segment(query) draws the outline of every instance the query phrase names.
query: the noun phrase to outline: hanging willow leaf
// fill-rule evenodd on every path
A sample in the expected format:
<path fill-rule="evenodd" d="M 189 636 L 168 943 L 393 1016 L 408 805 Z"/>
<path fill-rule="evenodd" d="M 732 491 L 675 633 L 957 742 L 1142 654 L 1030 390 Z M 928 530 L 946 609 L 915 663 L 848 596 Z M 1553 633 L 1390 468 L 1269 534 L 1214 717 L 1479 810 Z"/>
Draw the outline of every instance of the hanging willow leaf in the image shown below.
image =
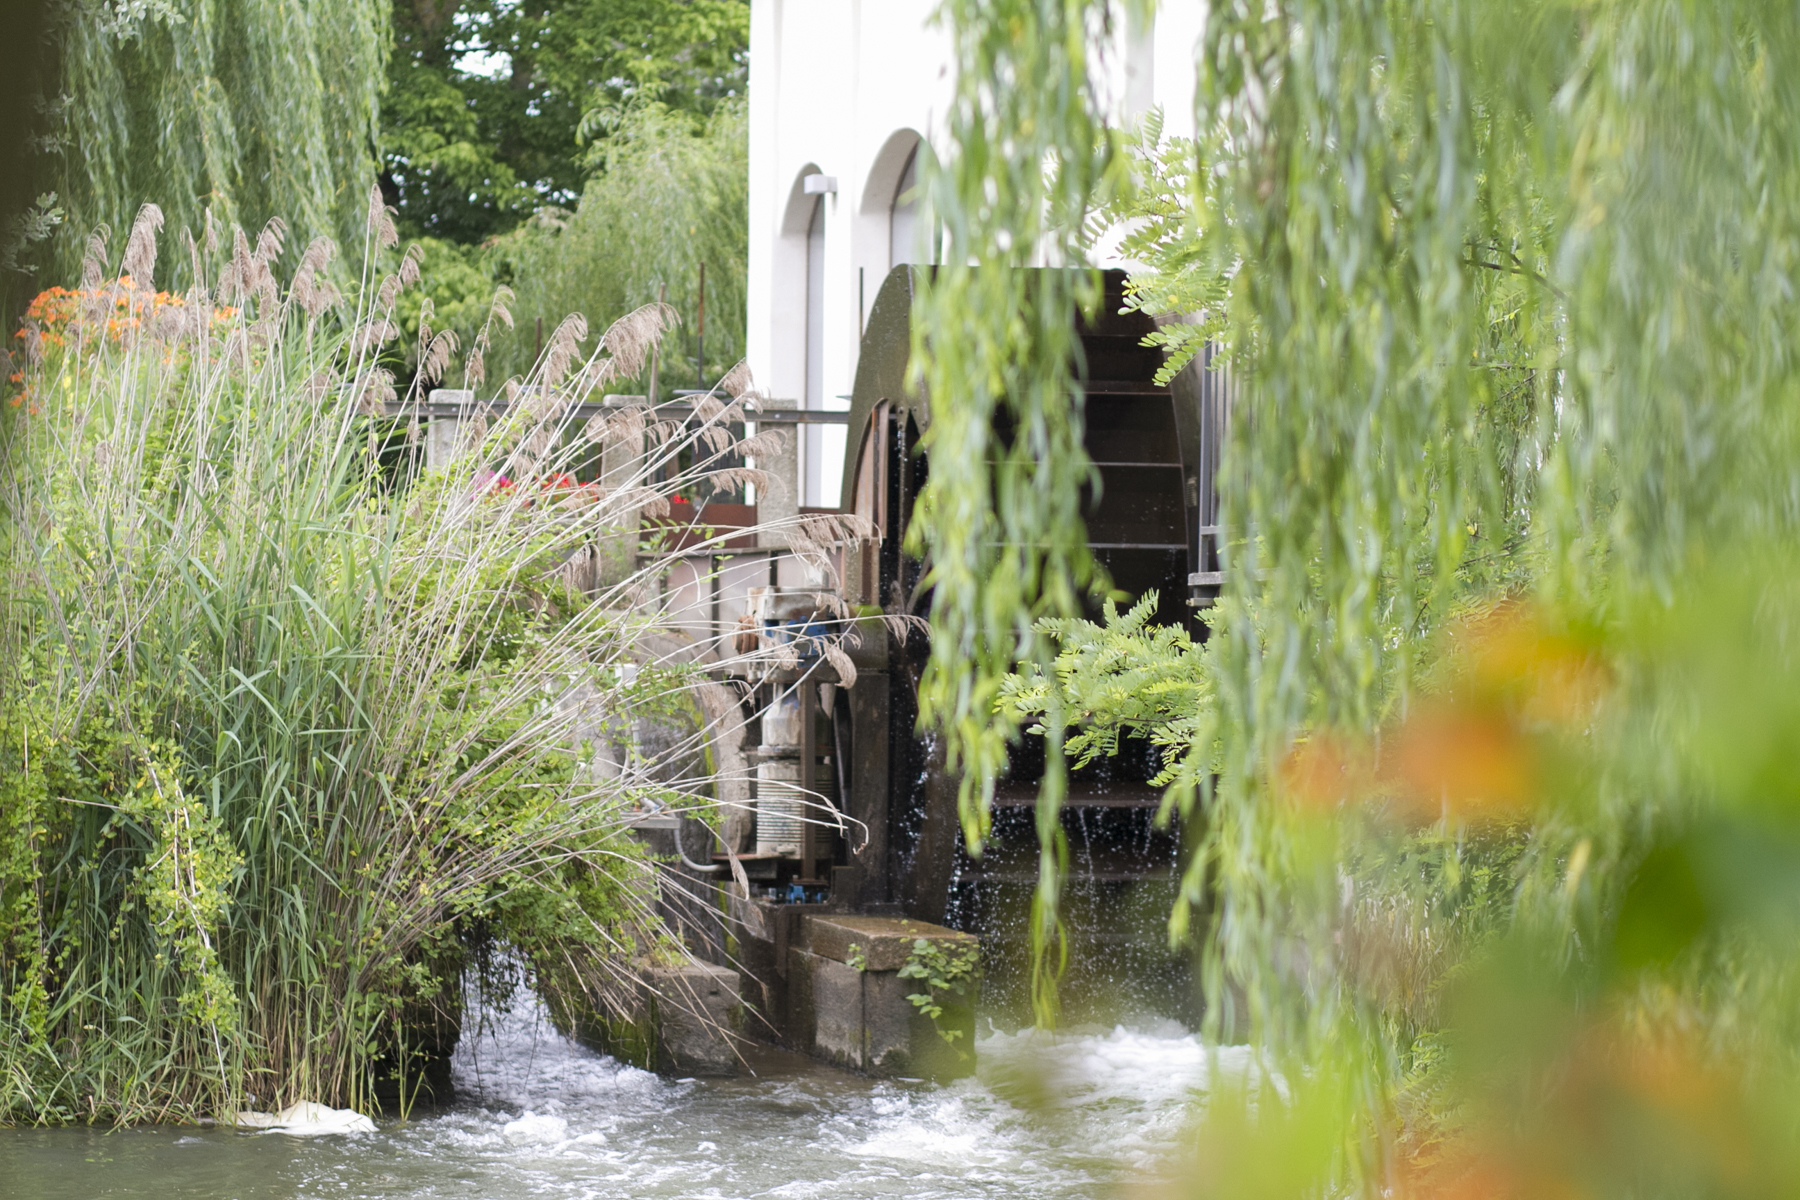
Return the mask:
<path fill-rule="evenodd" d="M 923 185 L 954 249 L 949 261 L 919 282 L 913 321 L 913 362 L 931 406 L 931 424 L 921 443 L 932 465 L 908 534 L 909 548 L 924 557 L 931 594 L 931 652 L 919 692 L 922 718 L 943 729 L 947 770 L 960 776 L 958 804 L 969 848 L 977 853 L 989 831 L 992 790 L 1018 725 L 996 706 L 1004 679 L 1019 661 L 1048 663 L 1052 649 L 1032 625 L 1036 616 L 1076 614 L 1095 576 L 1080 510 L 1080 488 L 1095 474 L 1083 448 L 1082 399 L 1070 366 L 1078 359 L 1076 316 L 1099 302 L 1098 273 L 1082 268 L 1086 220 L 1123 178 L 1124 160 L 1097 110 L 1089 68 L 1090 36 L 1110 16 L 1111 5 L 1001 0 L 947 0 L 940 12 L 953 37 L 958 75 L 944 158 L 926 162 Z M 1032 909 L 1033 992 L 1040 1023 L 1053 1024 L 1061 963 L 1060 876 L 1047 869 Z M 1068 856 L 1057 814 L 1067 784 L 1058 732 L 1052 732 L 1038 804 L 1045 863 Z M 1047 262 L 1072 268 L 1023 276 L 1017 269 Z M 1008 439 L 996 437 L 999 424 L 1018 431 Z"/>
<path fill-rule="evenodd" d="M 101 225 L 126 229 L 145 198 L 159 206 L 173 228 L 204 229 L 202 244 L 211 253 L 215 228 L 235 223 L 254 228 L 279 214 L 305 239 L 329 235 L 346 244 L 360 241 L 363 197 L 374 180 L 379 96 L 383 86 L 391 6 L 381 0 L 311 0 L 277 5 L 195 0 L 178 5 L 159 5 L 125 32 L 94 16 L 95 5 L 71 5 L 61 14 L 60 67 L 47 142 L 53 149 L 54 189 L 68 214 L 51 239 L 50 279 L 77 277 L 87 232 Z"/>

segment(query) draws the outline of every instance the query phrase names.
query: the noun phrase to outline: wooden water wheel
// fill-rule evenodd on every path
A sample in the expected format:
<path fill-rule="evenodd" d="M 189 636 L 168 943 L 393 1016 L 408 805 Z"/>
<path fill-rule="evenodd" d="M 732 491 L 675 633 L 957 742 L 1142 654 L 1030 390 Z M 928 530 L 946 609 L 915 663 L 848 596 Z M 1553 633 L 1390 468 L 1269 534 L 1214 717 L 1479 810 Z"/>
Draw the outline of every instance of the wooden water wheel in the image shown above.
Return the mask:
<path fill-rule="evenodd" d="M 1170 386 L 1154 383 L 1163 352 L 1141 344 L 1155 324 L 1144 313 L 1121 313 L 1124 276 L 1107 272 L 1100 316 L 1080 329 L 1086 364 L 1085 445 L 1103 484 L 1085 510 L 1089 546 L 1117 589 L 1131 597 L 1158 592 L 1157 623 L 1186 625 L 1199 637 L 1189 590 L 1216 595 L 1212 479 L 1222 415 L 1219 380 L 1198 367 L 1183 371 Z M 843 699 L 838 722 L 847 728 L 847 809 L 871 834 L 859 861 L 859 901 L 864 908 L 897 907 L 918 918 L 972 928 L 1004 923 L 1008 898 L 1035 883 L 1036 853 L 1031 814 L 1043 765 L 1042 741 L 1027 738 L 1014 750 L 1011 769 L 995 796 L 995 835 L 982 859 L 970 859 L 961 849 L 955 809 L 956 780 L 945 773 L 933 742 L 916 734 L 917 692 L 929 634 L 917 626 L 903 643 L 897 635 L 861 654 L 865 681 Z M 920 591 L 921 565 L 902 552 L 903 535 L 930 466 L 917 447 L 930 422 L 929 402 L 906 387 L 915 268 L 902 267 L 885 279 L 866 324 L 853 399 L 841 505 L 871 520 L 882 536 L 845 565 L 845 592 L 850 603 L 904 620 L 924 615 L 929 601 Z M 1116 757 L 1073 774 L 1064 817 L 1079 879 L 1089 894 L 1088 942 L 1118 941 L 1105 913 L 1111 893 L 1149 886 L 1172 893 L 1179 835 L 1150 827 L 1161 792 L 1147 783 L 1160 766 L 1148 744 L 1127 742 Z"/>

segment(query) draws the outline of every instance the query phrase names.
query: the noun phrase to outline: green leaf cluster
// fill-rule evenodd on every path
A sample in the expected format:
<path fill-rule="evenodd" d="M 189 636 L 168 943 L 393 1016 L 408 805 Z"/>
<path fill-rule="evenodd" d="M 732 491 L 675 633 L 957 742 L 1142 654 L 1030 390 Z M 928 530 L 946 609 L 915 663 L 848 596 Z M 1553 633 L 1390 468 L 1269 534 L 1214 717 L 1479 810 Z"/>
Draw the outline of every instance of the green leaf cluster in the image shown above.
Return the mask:
<path fill-rule="evenodd" d="M 1150 591 L 1121 617 L 1113 600 L 1105 601 L 1100 624 L 1074 618 L 1046 618 L 1037 628 L 1058 647 L 1050 672 L 1032 667 L 1003 681 L 999 705 L 1029 733 L 1043 735 L 1049 732 L 1043 723 L 1053 711 L 1074 730 L 1066 736 L 1063 753 L 1079 767 L 1117 754 L 1121 737 L 1145 737 L 1163 753 L 1165 767 L 1151 782 L 1162 786 L 1189 775 L 1182 766 L 1192 750 L 1214 751 L 1217 706 L 1205 642 L 1195 643 L 1184 628 L 1151 624 L 1159 599 Z"/>
<path fill-rule="evenodd" d="M 980 978 L 980 946 L 973 944 L 942 944 L 923 938 L 917 938 L 897 974 L 900 979 L 918 980 L 922 990 L 908 995 L 907 999 L 917 1011 L 937 1024 L 944 1013 L 943 1002 L 950 997 L 965 997 Z M 960 1029 L 946 1030 L 939 1026 L 939 1035 L 952 1044 L 965 1033 Z"/>

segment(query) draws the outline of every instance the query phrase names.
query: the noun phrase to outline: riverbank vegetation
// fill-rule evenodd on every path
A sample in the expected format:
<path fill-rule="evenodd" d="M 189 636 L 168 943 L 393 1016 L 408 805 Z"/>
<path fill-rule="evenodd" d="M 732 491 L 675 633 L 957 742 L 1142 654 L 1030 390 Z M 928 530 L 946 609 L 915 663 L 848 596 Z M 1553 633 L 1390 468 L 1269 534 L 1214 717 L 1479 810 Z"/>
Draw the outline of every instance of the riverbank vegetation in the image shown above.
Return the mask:
<path fill-rule="evenodd" d="M 467 351 L 422 316 L 413 388 L 396 393 L 400 304 L 420 286 L 415 249 L 402 252 L 378 192 L 368 206 L 356 286 L 339 291 L 326 239 L 287 253 L 282 225 L 179 245 L 176 291 L 153 291 L 161 213 L 146 205 L 119 256 L 96 236 L 78 288 L 41 295 L 22 334 L 27 359 L 0 419 L 5 587 L 0 653 L 9 666 L 0 716 L 0 1118 L 33 1121 L 195 1118 L 304 1099 L 368 1109 L 379 1095 L 406 1100 L 455 1038 L 465 970 L 506 944 L 556 1008 L 600 1003 L 634 962 L 661 950 L 651 865 L 624 825 L 644 805 L 701 806 L 692 785 L 620 764 L 618 729 L 685 696 L 687 669 L 646 641 L 657 624 L 653 562 L 637 567 L 638 519 L 711 476 L 737 406 L 722 396 L 687 427 L 649 424 L 641 407 L 577 418 L 575 405 L 640 372 L 672 315 L 655 305 L 628 315 L 593 342 L 579 316 L 558 324 L 535 371 L 504 386 L 510 404 L 468 423 L 427 469 L 419 421 L 394 409 L 461 363 L 466 385 L 482 383 L 489 332 L 507 320 L 502 293 Z M 610 450 L 614 477 L 591 483 Z"/>
<path fill-rule="evenodd" d="M 613 392 L 662 390 L 721 379 L 741 352 L 745 229 L 744 53 L 749 9 L 741 0 L 256 6 L 219 3 L 65 6 L 51 18 L 35 141 L 44 194 L 5 238 L 7 280 L 40 279 L 37 299 L 15 309 L 0 440 L 5 583 L 0 758 L 0 1121 L 176 1119 L 303 1099 L 365 1108 L 422 1093 L 456 1035 L 468 977 L 507 996 L 521 968 L 564 1025 L 605 1004 L 621 970 L 669 948 L 653 908 L 656 869 L 623 826 L 644 807 L 703 805 L 704 775 L 633 753 L 631 722 L 661 720 L 682 762 L 707 760 L 687 669 L 671 653 L 639 526 L 676 496 L 755 481 L 732 454 L 741 372 L 685 426 L 657 423 L 632 404 L 577 422 L 574 405 Z M 425 425 L 408 409 L 441 383 L 501 401 L 426 464 Z M 698 286 L 707 269 L 708 353 L 697 361 Z M 156 252 L 165 220 L 176 252 Z"/>
<path fill-rule="evenodd" d="M 1579 3 L 1498 7 L 1447 0 L 1309 0 L 1212 6 L 1199 45 L 1198 139 L 1130 138 L 1101 124 L 1084 40 L 1110 7 L 954 0 L 946 6 L 964 76 L 932 202 L 978 265 L 949 264 L 921 304 L 932 395 L 969 396 L 975 416 L 932 426 L 933 471 L 914 537 L 934 554 L 933 671 L 922 693 L 976 777 L 964 794 L 968 837 L 978 847 L 999 746 L 1025 724 L 1091 754 L 1118 730 L 1150 734 L 1167 748 L 1168 815 L 1194 840 L 1172 935 L 1203 946 L 1210 1035 L 1257 1045 L 1264 1086 L 1214 1095 L 1195 1141 L 1194 1195 L 1743 1195 L 1781 1192 L 1795 1179 L 1792 1000 L 1800 822 L 1791 754 L 1797 603 L 1792 265 L 1800 248 L 1800 181 L 1791 147 L 1800 38 L 1779 6 Z M 1221 478 L 1228 580 L 1202 647 L 1120 615 L 1103 628 L 1072 619 L 1087 566 L 1079 529 L 1037 524 L 1091 475 L 1065 394 L 1069 317 L 1091 292 L 1045 296 L 1026 322 L 978 298 L 1026 254 L 1077 259 L 1097 222 L 1124 222 L 1138 303 L 1153 313 L 1206 313 L 1167 341 L 1184 352 L 1211 338 L 1240 382 Z M 1056 791 L 1040 797 L 1045 867 L 1036 912 L 1043 962 L 1058 953 Z M 990 411 L 1008 412 L 1013 445 L 987 447 Z M 1001 469 L 935 470 L 942 456 Z M 1019 520 L 1056 537 L 1018 537 Z"/>

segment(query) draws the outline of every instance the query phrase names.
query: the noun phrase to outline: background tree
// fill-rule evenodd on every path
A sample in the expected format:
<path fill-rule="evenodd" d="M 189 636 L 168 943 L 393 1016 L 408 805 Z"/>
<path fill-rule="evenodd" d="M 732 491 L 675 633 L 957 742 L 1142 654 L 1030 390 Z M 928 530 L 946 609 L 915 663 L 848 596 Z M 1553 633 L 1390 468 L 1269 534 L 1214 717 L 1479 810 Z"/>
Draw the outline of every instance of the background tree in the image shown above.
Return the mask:
<path fill-rule="evenodd" d="M 543 338 L 571 310 L 601 322 L 663 297 L 690 323 L 669 346 L 678 359 L 697 353 L 698 266 L 708 263 L 709 362 L 727 368 L 742 351 L 747 209 L 747 147 L 742 100 L 747 71 L 748 5 L 744 0 L 558 0 L 549 2 L 399 0 L 394 9 L 395 43 L 383 116 L 383 189 L 404 233 L 421 241 L 429 287 L 401 316 L 410 332 L 428 298 L 437 324 L 473 337 L 496 284 L 515 288 L 514 323 L 491 332 L 494 379 L 529 371 Z M 684 369 L 662 375 L 667 389 L 691 384 L 696 377 Z"/>
<path fill-rule="evenodd" d="M 540 318 L 548 329 L 565 312 L 614 313 L 664 299 L 684 316 L 684 327 L 669 335 L 660 373 L 662 391 L 717 381 L 743 355 L 747 261 L 747 112 L 743 101 L 731 97 L 705 118 L 655 102 L 637 101 L 608 112 L 609 132 L 594 147 L 594 169 L 575 212 L 548 207 L 520 228 L 494 241 L 487 258 L 496 272 L 514 280 L 520 322 L 511 338 L 497 343 L 496 369 L 506 375 L 529 369 Z M 698 337 L 699 273 L 706 264 L 706 336 L 703 348 Z"/>
<path fill-rule="evenodd" d="M 56 202 L 47 196 L 39 145 L 45 133 L 47 84 L 55 77 L 55 44 L 50 35 L 51 5 L 44 0 L 7 0 L 0 4 L 0 25 L 9 31 L 0 53 L 0 109 L 13 115 L 0 134 L 0 330 L 10 331 L 37 287 L 31 246 L 50 237 L 61 218 Z M 10 366 L 0 375 L 11 375 Z"/>
<path fill-rule="evenodd" d="M 743 0 L 399 0 L 392 11 L 395 31 L 382 133 L 384 193 L 397 208 L 402 232 L 471 243 L 505 232 L 545 205 L 573 207 L 589 172 L 582 143 L 606 136 L 611 123 L 593 116 L 625 101 L 643 97 L 703 117 L 724 97 L 741 94 L 746 79 L 749 7 Z"/>

